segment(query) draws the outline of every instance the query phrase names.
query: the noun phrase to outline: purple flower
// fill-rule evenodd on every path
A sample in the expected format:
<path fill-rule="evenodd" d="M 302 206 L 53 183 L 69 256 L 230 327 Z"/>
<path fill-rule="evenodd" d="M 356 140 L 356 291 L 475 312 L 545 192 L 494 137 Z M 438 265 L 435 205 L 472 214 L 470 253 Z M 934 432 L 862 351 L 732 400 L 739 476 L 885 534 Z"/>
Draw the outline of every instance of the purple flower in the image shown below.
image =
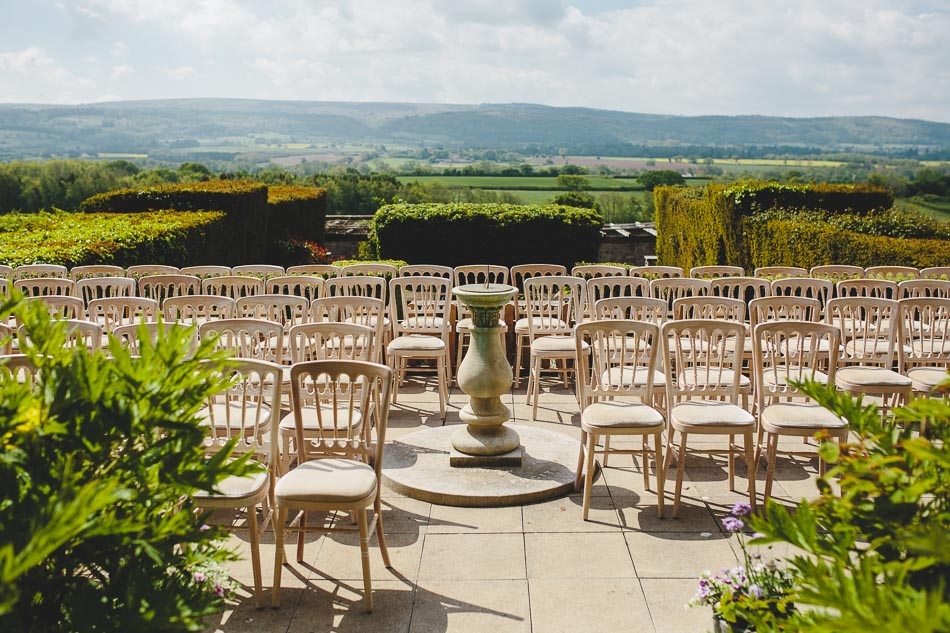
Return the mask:
<path fill-rule="evenodd" d="M 740 517 L 749 515 L 752 511 L 750 504 L 743 502 L 738 502 L 732 507 L 731 513 L 736 517 Z"/>
<path fill-rule="evenodd" d="M 220 584 L 216 584 L 214 590 L 217 596 L 220 597 L 224 597 L 225 593 L 225 591 L 224 587 Z"/>
<path fill-rule="evenodd" d="M 205 573 L 199 571 L 195 571 L 197 572 L 194 572 L 193 577 L 194 581 L 200 583 L 205 581 L 207 577 Z"/>
<path fill-rule="evenodd" d="M 722 524 L 725 529 L 730 532 L 736 532 L 742 529 L 745 525 L 743 521 L 733 516 L 730 516 L 723 519 Z"/>
<path fill-rule="evenodd" d="M 199 529 L 201 531 L 206 531 L 211 529 L 211 526 L 207 524 L 202 524 Z"/>
<path fill-rule="evenodd" d="M 752 584 L 749 588 L 749 593 L 755 597 L 759 599 L 763 597 L 763 592 L 761 588 L 756 584 Z"/>

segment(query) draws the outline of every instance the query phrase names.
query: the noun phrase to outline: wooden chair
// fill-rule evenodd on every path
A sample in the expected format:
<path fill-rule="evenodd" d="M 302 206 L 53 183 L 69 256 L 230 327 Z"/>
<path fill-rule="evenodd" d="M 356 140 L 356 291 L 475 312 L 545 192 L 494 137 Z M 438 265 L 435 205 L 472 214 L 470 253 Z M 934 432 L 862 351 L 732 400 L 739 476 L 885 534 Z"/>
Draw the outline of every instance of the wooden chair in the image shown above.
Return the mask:
<path fill-rule="evenodd" d="M 288 275 L 268 278 L 265 282 L 265 290 L 266 294 L 290 295 L 304 298 L 309 302 L 323 296 L 324 286 L 324 278 L 317 276 L 299 275 Z"/>
<path fill-rule="evenodd" d="M 451 333 L 450 308 L 452 300 L 450 280 L 440 277 L 415 276 L 411 277 L 397 277 L 390 280 L 390 294 L 395 305 L 391 308 L 393 336 L 386 348 L 386 358 L 396 377 L 392 392 L 393 402 L 397 399 L 399 387 L 405 380 L 406 373 L 410 371 L 427 371 L 426 367 L 411 369 L 408 364 L 410 360 L 424 360 L 435 361 L 441 417 L 445 419 L 448 394 L 448 386 L 451 382 L 449 348 L 449 337 Z"/>
<path fill-rule="evenodd" d="M 868 278 L 864 279 L 841 280 L 836 286 L 836 297 L 871 297 L 897 300 L 899 296 L 897 282 L 881 278 Z"/>
<path fill-rule="evenodd" d="M 767 266 L 754 269 L 754 277 L 765 278 L 772 280 L 787 277 L 808 277 L 808 270 L 802 267 L 786 266 Z"/>
<path fill-rule="evenodd" d="M 271 520 L 274 504 L 275 466 L 277 462 L 276 443 L 269 439 L 269 430 L 274 428 L 280 408 L 280 368 L 274 364 L 258 361 L 243 360 L 229 364 L 225 371 L 230 379 L 227 388 L 212 399 L 204 411 L 204 426 L 209 431 L 204 447 L 209 456 L 213 456 L 232 441 L 237 440 L 231 451 L 234 456 L 250 455 L 250 467 L 258 467 L 244 476 L 231 476 L 219 483 L 215 491 L 200 490 L 193 495 L 194 504 L 198 508 L 212 512 L 241 510 L 244 514 L 244 521 L 249 533 L 255 602 L 259 608 L 264 605 L 260 553 L 260 534 Z M 259 523 L 258 508 L 262 515 Z"/>
<path fill-rule="evenodd" d="M 433 276 L 445 278 L 450 280 L 454 280 L 454 268 L 440 265 L 418 264 L 406 265 L 400 267 L 397 272 L 398 277 L 423 276 Z"/>
<path fill-rule="evenodd" d="M 755 419 L 747 410 L 739 405 L 742 386 L 740 381 L 742 358 L 728 347 L 739 348 L 736 342 L 745 339 L 745 326 L 737 321 L 701 320 L 669 321 L 663 325 L 660 337 L 666 347 L 664 360 L 668 413 L 667 437 L 664 476 L 676 454 L 677 468 L 673 518 L 678 517 L 689 435 L 721 435 L 727 438 L 726 449 L 704 447 L 693 451 L 717 454 L 725 453 L 728 457 L 728 476 L 730 490 L 735 490 L 735 455 L 744 454 L 749 471 L 748 484 L 749 503 L 754 509 L 756 501 L 753 452 Z M 737 434 L 743 437 L 742 449 L 733 441 Z M 675 442 L 678 433 L 680 442 Z"/>
<path fill-rule="evenodd" d="M 12 270 L 8 278 L 14 282 L 25 279 L 38 278 L 68 278 L 68 271 L 65 266 L 53 264 L 29 264 L 18 266 Z"/>
<path fill-rule="evenodd" d="M 684 271 L 681 267 L 652 265 L 650 266 L 632 267 L 628 272 L 629 276 L 644 278 L 650 280 L 658 279 L 679 278 L 684 277 Z"/>
<path fill-rule="evenodd" d="M 267 264 L 249 264 L 234 266 L 231 269 L 231 276 L 251 276 L 256 277 L 262 280 L 277 276 L 282 276 L 286 273 L 282 266 Z"/>
<path fill-rule="evenodd" d="M 526 398 L 526 404 L 532 404 L 532 419 L 536 420 L 542 370 L 544 362 L 559 363 L 554 370 L 561 374 L 566 389 L 576 356 L 573 329 L 575 322 L 581 318 L 586 292 L 586 284 L 583 279 L 569 276 L 537 276 L 525 280 L 525 312 L 528 323 L 528 335 L 530 355 L 530 367 Z"/>
<path fill-rule="evenodd" d="M 736 321 L 743 324 L 746 319 L 746 311 L 747 307 L 744 301 L 726 297 L 696 296 L 694 297 L 684 297 L 674 300 L 672 307 L 672 318 L 676 320 L 693 319 L 723 319 Z"/>
<path fill-rule="evenodd" d="M 201 293 L 230 297 L 236 301 L 241 298 L 260 294 L 264 294 L 264 282 L 260 277 L 249 275 L 234 275 L 208 278 L 201 282 Z"/>
<path fill-rule="evenodd" d="M 136 291 L 136 283 L 134 279 L 127 277 L 91 276 L 80 279 L 76 284 L 77 293 L 87 306 L 92 300 L 110 297 L 127 297 L 134 296 Z"/>
<path fill-rule="evenodd" d="M 352 264 L 341 267 L 339 276 L 343 277 L 356 276 L 364 276 L 381 277 L 388 280 L 397 276 L 398 270 L 394 265 L 381 263 L 366 263 L 362 264 Z"/>
<path fill-rule="evenodd" d="M 162 314 L 167 321 L 176 322 L 197 326 L 213 320 L 236 318 L 236 301 L 228 296 L 194 294 L 166 298 L 162 304 Z"/>
<path fill-rule="evenodd" d="M 919 278 L 921 279 L 906 280 L 898 283 L 898 300 L 910 298 L 946 298 L 950 297 L 950 280 L 946 280 L 929 278 Z"/>
<path fill-rule="evenodd" d="M 103 330 L 98 324 L 79 318 L 69 318 L 64 320 L 66 337 L 64 343 L 64 348 L 75 349 L 85 349 L 89 351 L 94 351 L 101 348 L 103 337 Z M 17 331 L 17 341 L 21 342 L 30 338 L 30 334 L 26 325 L 20 325 Z"/>
<path fill-rule="evenodd" d="M 78 297 L 76 282 L 64 277 L 34 277 L 32 278 L 25 278 L 14 281 L 13 285 L 16 290 L 28 297 L 37 297 L 50 295 Z"/>
<path fill-rule="evenodd" d="M 69 278 L 77 282 L 84 279 L 103 277 L 123 277 L 125 273 L 124 269 L 119 266 L 99 264 L 101 265 L 86 265 L 73 267 L 69 271 Z"/>
<path fill-rule="evenodd" d="M 137 278 L 138 296 L 156 300 L 161 305 L 164 300 L 171 297 L 200 294 L 202 282 L 198 277 L 178 274 L 151 274 Z"/>
<path fill-rule="evenodd" d="M 135 325 L 143 321 L 154 321 L 160 313 L 160 308 L 158 302 L 152 299 L 140 297 L 108 297 L 90 301 L 86 309 L 88 319 L 100 325 L 105 333 L 112 333 L 120 326 Z"/>
<path fill-rule="evenodd" d="M 865 269 L 865 274 L 868 279 L 886 279 L 896 282 L 908 279 L 916 279 L 920 277 L 920 270 L 914 267 L 904 266 L 873 266 Z"/>
<path fill-rule="evenodd" d="M 382 300 L 373 297 L 351 296 L 337 296 L 317 299 L 310 303 L 310 321 L 315 323 L 326 322 L 334 322 L 351 323 L 368 326 L 373 330 L 372 349 L 370 358 L 373 362 L 382 363 L 383 353 L 387 339 L 384 330 L 389 321 L 385 318 L 386 307 Z"/>
<path fill-rule="evenodd" d="M 650 294 L 655 298 L 666 300 L 672 311 L 672 305 L 675 300 L 683 297 L 698 296 L 708 296 L 711 285 L 708 280 L 688 278 L 658 278 L 650 281 Z"/>
<path fill-rule="evenodd" d="M 659 327 L 652 323 L 624 320 L 589 321 L 578 326 L 574 332 L 578 391 L 581 410 L 581 442 L 575 479 L 575 488 L 579 488 L 583 479 L 583 520 L 588 520 L 595 466 L 594 461 L 599 438 L 605 438 L 604 457 L 610 449 L 608 440 L 612 436 L 642 436 L 642 446 L 638 449 L 612 450 L 617 453 L 640 454 L 645 489 L 649 489 L 649 470 L 648 453 L 653 452 L 657 485 L 658 517 L 664 517 L 664 480 L 662 446 L 662 433 L 665 426 L 665 415 L 652 406 L 659 332 Z M 649 450 L 648 439 L 652 435 L 654 443 L 653 450 Z"/>
<path fill-rule="evenodd" d="M 819 265 L 811 268 L 809 272 L 810 277 L 818 279 L 825 279 L 835 283 L 847 279 L 860 279 L 865 277 L 865 271 L 861 266 L 843 265 Z"/>
<path fill-rule="evenodd" d="M 950 364 L 950 297 L 919 297 L 899 300 L 900 341 L 897 347 L 900 373 L 910 379 L 913 393 L 925 396 L 932 395 L 936 386 L 948 378 L 948 364 Z"/>
<path fill-rule="evenodd" d="M 314 276 L 326 279 L 339 276 L 340 272 L 340 267 L 327 264 L 310 264 L 306 265 L 299 265 L 286 268 L 286 275 L 297 275 Z"/>
<path fill-rule="evenodd" d="M 666 301 L 652 297 L 622 296 L 602 298 L 595 302 L 593 310 L 595 320 L 613 319 L 618 320 L 629 320 L 650 322 L 659 326 L 669 318 L 669 306 Z"/>
<path fill-rule="evenodd" d="M 173 330 L 182 331 L 181 337 L 190 341 L 189 350 L 189 355 L 193 355 L 198 347 L 197 329 L 191 326 L 175 323 L 167 323 L 159 321 L 153 321 L 134 324 L 119 325 L 113 331 L 112 336 L 133 355 L 138 355 L 143 344 L 154 344 L 159 337 L 166 336 L 169 331 Z"/>
<path fill-rule="evenodd" d="M 710 279 L 726 277 L 741 277 L 745 276 L 745 268 L 737 266 L 711 265 L 706 266 L 700 266 L 694 267 L 689 270 L 689 277 L 701 279 Z"/>
<path fill-rule="evenodd" d="M 755 327 L 753 341 L 753 361 L 757 412 L 759 423 L 754 464 L 758 465 L 764 448 L 766 462 L 765 502 L 770 498 L 775 473 L 779 439 L 784 436 L 812 438 L 819 433 L 827 434 L 842 444 L 848 437 L 848 425 L 846 421 L 800 393 L 791 381 L 803 382 L 805 379 L 834 385 L 836 364 L 827 362 L 827 357 L 821 349 L 837 349 L 840 345 L 840 330 L 831 324 L 793 320 L 762 322 Z M 819 457 L 819 474 L 825 475 L 825 461 Z M 785 450 L 787 454 L 801 454 L 801 450 Z"/>
<path fill-rule="evenodd" d="M 709 296 L 723 296 L 743 300 L 748 304 L 751 300 L 771 295 L 771 283 L 769 279 L 754 277 L 722 277 L 709 280 Z"/>
<path fill-rule="evenodd" d="M 276 544 L 273 605 L 279 606 L 282 568 L 286 558 L 284 547 L 284 532 L 290 510 L 302 511 L 298 522 L 297 561 L 302 563 L 306 531 L 354 531 L 349 525 L 309 526 L 306 521 L 307 511 L 355 514 L 361 554 L 365 608 L 370 612 L 373 606 L 369 550 L 370 533 L 375 531 L 385 566 L 390 567 L 382 521 L 381 496 L 381 473 L 393 374 L 389 367 L 367 362 L 326 360 L 294 364 L 291 371 L 292 387 L 291 395 L 296 427 L 297 467 L 282 476 L 275 487 L 276 515 L 274 526 Z M 322 415 L 319 437 L 304 441 L 303 394 L 311 387 L 321 392 L 345 395 L 336 399 L 339 404 Z M 348 442 L 340 442 L 339 427 L 357 415 L 362 417 L 361 433 Z"/>
<path fill-rule="evenodd" d="M 933 267 L 925 268 L 920 270 L 920 278 L 925 279 L 937 279 L 950 280 L 950 266 L 943 266 L 941 267 Z"/>
<path fill-rule="evenodd" d="M 800 298 L 817 299 L 823 308 L 834 294 L 835 287 L 833 283 L 826 279 L 803 277 L 782 277 L 771 280 L 771 296 L 781 297 L 783 296 Z"/>
<path fill-rule="evenodd" d="M 215 348 L 227 350 L 235 358 L 267 361 L 279 366 L 282 362 L 283 349 L 283 325 L 262 319 L 240 318 L 209 320 L 198 327 L 199 338 L 203 339 L 211 337 L 215 338 Z"/>
<path fill-rule="evenodd" d="M 63 319 L 84 319 L 87 317 L 85 308 L 81 299 L 75 296 L 59 295 L 43 295 L 29 298 L 28 301 L 38 302 L 44 305 L 44 306 L 52 317 Z"/>
<path fill-rule="evenodd" d="M 125 272 L 126 276 L 131 277 L 137 280 L 144 276 L 155 275 L 175 275 L 180 274 L 180 269 L 174 266 L 157 264 L 144 264 L 140 265 L 133 265 L 128 267 Z"/>
<path fill-rule="evenodd" d="M 228 266 L 214 265 L 201 265 L 184 267 L 180 271 L 181 274 L 195 276 L 202 280 L 214 277 L 229 276 L 233 275 L 232 269 Z"/>
<path fill-rule="evenodd" d="M 581 265 L 575 266 L 571 269 L 570 276 L 579 277 L 585 280 L 589 280 L 594 278 L 611 277 L 620 277 L 627 276 L 627 272 L 626 268 L 619 266 L 599 264 L 591 264 L 587 265 Z"/>

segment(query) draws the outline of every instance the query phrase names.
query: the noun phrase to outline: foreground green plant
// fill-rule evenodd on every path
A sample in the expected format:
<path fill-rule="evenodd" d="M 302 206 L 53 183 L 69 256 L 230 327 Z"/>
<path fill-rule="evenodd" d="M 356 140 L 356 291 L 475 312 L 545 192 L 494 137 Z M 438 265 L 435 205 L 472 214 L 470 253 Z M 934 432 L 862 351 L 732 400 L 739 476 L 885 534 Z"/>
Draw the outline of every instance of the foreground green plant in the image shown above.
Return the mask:
<path fill-rule="evenodd" d="M 818 482 L 819 498 L 803 502 L 794 510 L 769 502 L 763 516 L 751 517 L 751 526 L 762 535 L 751 543 L 787 542 L 805 552 L 787 560 L 795 576 L 794 603 L 809 608 L 795 612 L 778 626 L 753 610 L 739 610 L 741 616 L 761 631 L 855 632 L 884 631 L 931 632 L 950 631 L 950 449 L 950 405 L 939 399 L 920 398 L 895 411 L 895 418 L 882 423 L 877 407 L 864 405 L 826 386 L 812 383 L 800 386 L 802 391 L 850 422 L 854 440 L 840 447 L 828 440 L 820 448 L 821 454 L 833 467 Z M 917 433 L 926 423 L 926 434 Z"/>
<path fill-rule="evenodd" d="M 246 461 L 229 459 L 229 449 L 212 459 L 206 459 L 198 411 L 209 395 L 225 386 L 217 368 L 224 359 L 205 342 L 192 357 L 188 352 L 189 338 L 169 329 L 152 344 L 145 339 L 134 358 L 114 340 L 108 355 L 65 348 L 65 324 L 51 320 L 44 308 L 15 299 L 0 306 L 0 319 L 15 312 L 30 333 L 31 344 L 21 340 L 21 349 L 37 369 L 37 383 L 20 382 L 0 367 L 0 630 L 11 633 L 22 631 L 177 631 L 202 629 L 202 616 L 222 610 L 228 586 L 214 572 L 232 556 L 220 543 L 221 534 L 192 510 L 190 496 L 197 490 L 211 490 L 226 476 L 247 471 Z"/>

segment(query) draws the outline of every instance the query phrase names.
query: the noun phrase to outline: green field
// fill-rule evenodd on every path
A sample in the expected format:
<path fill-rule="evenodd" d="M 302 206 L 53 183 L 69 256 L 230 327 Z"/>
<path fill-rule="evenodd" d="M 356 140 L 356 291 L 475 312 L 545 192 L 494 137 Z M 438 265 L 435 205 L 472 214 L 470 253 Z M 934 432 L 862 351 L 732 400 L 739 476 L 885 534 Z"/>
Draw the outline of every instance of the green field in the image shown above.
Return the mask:
<path fill-rule="evenodd" d="M 404 183 L 417 182 L 424 184 L 439 182 L 450 188 L 474 188 L 490 190 L 537 190 L 558 191 L 562 188 L 555 177 L 500 176 L 451 176 L 433 175 L 431 176 L 398 176 L 399 180 Z M 587 190 L 642 190 L 642 185 L 634 178 L 612 178 L 600 176 L 583 176 L 588 181 Z"/>

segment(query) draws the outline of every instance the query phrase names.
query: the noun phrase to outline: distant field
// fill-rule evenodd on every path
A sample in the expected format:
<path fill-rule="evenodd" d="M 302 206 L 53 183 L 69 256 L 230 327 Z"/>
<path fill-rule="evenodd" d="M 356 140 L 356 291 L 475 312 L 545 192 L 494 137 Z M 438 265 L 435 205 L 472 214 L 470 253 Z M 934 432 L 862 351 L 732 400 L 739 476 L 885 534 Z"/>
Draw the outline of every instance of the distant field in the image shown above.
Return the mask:
<path fill-rule="evenodd" d="M 399 180 L 404 183 L 417 182 L 424 184 L 435 182 L 440 182 L 450 188 L 462 188 L 466 187 L 482 189 L 521 190 L 557 190 L 561 188 L 555 177 L 490 176 L 398 176 Z M 635 178 L 610 178 L 599 176 L 585 176 L 588 182 L 588 189 L 599 190 L 643 189 Z"/>
<path fill-rule="evenodd" d="M 924 200 L 916 197 L 911 199 L 900 199 L 896 201 L 895 206 L 920 213 L 944 221 L 950 221 L 950 201 L 940 200 L 936 201 L 930 200 Z"/>

